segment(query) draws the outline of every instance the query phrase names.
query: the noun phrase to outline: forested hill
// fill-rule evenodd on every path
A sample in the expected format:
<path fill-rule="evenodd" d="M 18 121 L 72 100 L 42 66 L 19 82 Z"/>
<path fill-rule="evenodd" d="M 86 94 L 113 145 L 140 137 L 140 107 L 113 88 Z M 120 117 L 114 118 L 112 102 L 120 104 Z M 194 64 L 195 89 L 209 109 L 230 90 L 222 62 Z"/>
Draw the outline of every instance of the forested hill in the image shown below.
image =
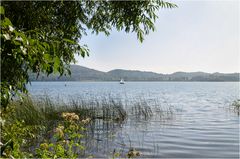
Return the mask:
<path fill-rule="evenodd" d="M 239 81 L 239 73 L 231 73 L 227 74 L 221 73 L 215 73 L 209 74 L 211 73 L 197 72 L 177 72 L 170 74 L 162 74 L 151 72 L 140 71 L 130 70 L 115 69 L 108 72 L 104 72 L 92 69 L 77 65 L 71 65 L 71 76 L 65 76 L 59 77 L 59 75 L 49 75 L 48 77 L 44 74 L 40 74 L 36 80 L 37 75 L 32 73 L 30 75 L 30 80 L 33 81 L 88 81 L 117 81 L 121 79 L 122 78 L 126 81 Z"/>

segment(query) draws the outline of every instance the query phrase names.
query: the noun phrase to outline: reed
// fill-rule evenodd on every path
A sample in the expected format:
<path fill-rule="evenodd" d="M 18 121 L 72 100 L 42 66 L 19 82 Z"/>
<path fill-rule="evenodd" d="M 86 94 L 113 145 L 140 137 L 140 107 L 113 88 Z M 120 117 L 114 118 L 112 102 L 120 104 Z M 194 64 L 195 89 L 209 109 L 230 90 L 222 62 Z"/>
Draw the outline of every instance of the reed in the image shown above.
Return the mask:
<path fill-rule="evenodd" d="M 240 99 L 238 99 L 234 101 L 233 102 L 231 105 L 233 108 L 234 112 L 237 112 L 238 116 L 240 113 Z"/>
<path fill-rule="evenodd" d="M 171 118 L 173 114 L 173 107 L 167 104 L 164 105 L 156 99 L 146 100 L 148 99 L 142 98 L 138 98 L 138 99 L 131 103 L 131 108 L 129 112 L 129 114 L 130 114 L 137 119 L 142 120 L 148 120 L 152 118 L 153 117 L 160 119 L 162 119 Z"/>
<path fill-rule="evenodd" d="M 138 102 L 133 104 L 133 108 L 132 106 L 130 113 L 131 111 L 131 114 L 138 118 L 142 118 L 147 119 L 153 116 L 152 108 L 150 107 L 146 101 L 140 101 Z"/>
<path fill-rule="evenodd" d="M 24 120 L 28 124 L 33 125 L 42 124 L 47 121 L 57 120 L 61 120 L 61 114 L 64 112 L 74 112 L 79 115 L 81 119 L 90 118 L 94 120 L 95 119 L 122 121 L 126 119 L 127 115 L 126 111 L 123 107 L 123 103 L 119 100 L 114 100 L 113 98 L 93 99 L 89 100 L 89 99 L 80 98 L 76 99 L 71 99 L 68 103 L 52 101 L 49 97 L 45 97 L 40 99 L 34 99 L 28 96 L 20 100 L 16 100 L 10 103 L 9 107 L 15 110 L 14 111 L 11 116 L 13 119 Z"/>
<path fill-rule="evenodd" d="M 42 124 L 47 123 L 51 121 L 55 121 L 62 120 L 61 115 L 64 112 L 73 112 L 79 115 L 81 119 L 91 118 L 93 120 L 100 120 L 109 121 L 122 122 L 128 118 L 126 117 L 135 117 L 136 119 L 147 120 L 154 116 L 162 118 L 171 116 L 173 113 L 171 106 L 162 106 L 157 100 L 153 100 L 149 101 L 144 98 L 138 98 L 133 101 L 129 102 L 123 101 L 121 99 L 117 99 L 110 96 L 105 97 L 101 98 L 90 97 L 88 98 L 84 97 L 72 98 L 66 102 L 59 100 L 53 101 L 47 96 L 37 99 L 26 96 L 22 101 L 16 100 L 10 103 L 10 107 L 14 107 L 13 119 L 24 120 L 28 124 Z"/>

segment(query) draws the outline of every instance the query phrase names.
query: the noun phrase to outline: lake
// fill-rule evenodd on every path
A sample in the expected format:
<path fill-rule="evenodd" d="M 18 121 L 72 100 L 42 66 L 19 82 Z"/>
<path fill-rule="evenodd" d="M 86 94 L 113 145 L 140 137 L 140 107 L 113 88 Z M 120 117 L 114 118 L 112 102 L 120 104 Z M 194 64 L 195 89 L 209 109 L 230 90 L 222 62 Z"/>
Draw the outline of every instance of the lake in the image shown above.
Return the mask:
<path fill-rule="evenodd" d="M 158 104 L 164 107 L 171 107 L 173 114 L 163 119 L 158 118 L 154 116 L 146 120 L 138 120 L 134 118 L 128 117 L 127 121 L 121 124 L 111 124 L 100 120 L 98 124 L 95 123 L 95 128 L 91 130 L 88 140 L 89 147 L 86 153 L 94 155 L 96 157 L 103 157 L 110 156 L 114 152 L 126 153 L 132 147 L 141 152 L 141 157 L 154 158 L 203 158 L 239 158 L 239 118 L 238 114 L 230 109 L 230 106 L 233 101 L 240 98 L 239 94 L 240 90 L 238 82 L 127 82 L 121 86 L 118 82 L 32 82 L 31 86 L 28 87 L 32 96 L 39 97 L 47 94 L 53 99 L 60 99 L 66 102 L 71 98 L 79 98 L 79 96 L 89 98 L 93 97 L 98 98 L 109 96 L 125 101 L 131 101 L 143 98 L 151 103 L 151 101 L 157 101 Z"/>

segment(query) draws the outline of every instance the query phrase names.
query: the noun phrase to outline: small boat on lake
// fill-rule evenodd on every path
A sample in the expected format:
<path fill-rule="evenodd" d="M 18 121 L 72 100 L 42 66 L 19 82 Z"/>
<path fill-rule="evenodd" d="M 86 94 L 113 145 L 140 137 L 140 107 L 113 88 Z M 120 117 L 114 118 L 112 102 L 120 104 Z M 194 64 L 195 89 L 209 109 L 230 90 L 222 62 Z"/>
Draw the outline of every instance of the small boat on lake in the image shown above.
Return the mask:
<path fill-rule="evenodd" d="M 121 78 L 120 83 L 120 84 L 124 84 L 125 83 L 123 78 L 122 80 Z"/>

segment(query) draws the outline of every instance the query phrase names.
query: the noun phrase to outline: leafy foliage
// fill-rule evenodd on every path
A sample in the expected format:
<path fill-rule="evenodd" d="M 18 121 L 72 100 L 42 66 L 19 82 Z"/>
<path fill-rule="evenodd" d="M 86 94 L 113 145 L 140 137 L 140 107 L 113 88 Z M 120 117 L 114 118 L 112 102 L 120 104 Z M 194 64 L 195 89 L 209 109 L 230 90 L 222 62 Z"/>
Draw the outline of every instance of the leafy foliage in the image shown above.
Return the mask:
<path fill-rule="evenodd" d="M 80 120 L 78 115 L 74 113 L 63 113 L 62 117 L 55 111 L 51 112 L 51 119 L 53 116 L 57 125 L 56 127 L 54 123 L 51 127 L 48 122 L 50 118 L 43 113 L 41 109 L 35 110 L 38 108 L 36 103 L 32 103 L 32 106 L 28 107 L 29 102 L 31 102 L 24 98 L 23 102 L 23 107 L 29 108 L 29 112 L 19 112 L 21 108 L 18 106 L 22 104 L 20 101 L 11 102 L 4 112 L 0 112 L 0 124 L 1 130 L 0 141 L 1 157 L 12 158 L 76 158 L 82 155 L 84 147 L 81 143 L 83 137 L 82 133 L 86 130 L 85 127 L 90 121 L 86 122 L 88 118 L 84 120 Z M 35 111 L 39 111 L 43 117 L 39 117 L 35 116 L 35 119 L 31 119 L 31 112 L 36 115 Z M 48 107 L 51 105 L 45 105 Z M 57 119 L 55 115 L 58 115 Z M 35 122 L 30 121 L 35 120 Z M 21 117 L 26 116 L 28 117 Z"/>
<path fill-rule="evenodd" d="M 79 124 L 82 124 L 77 121 L 80 119 L 74 120 L 69 120 L 69 118 L 65 118 L 63 123 L 58 124 L 54 131 L 53 138 L 55 140 L 50 140 L 47 142 L 40 144 L 40 146 L 36 151 L 36 156 L 40 158 L 78 158 L 84 148 L 81 144 L 81 138 L 84 136 L 80 133 L 85 129 Z M 74 113 L 70 113 L 68 114 L 73 114 L 78 117 L 79 116 Z"/>
<path fill-rule="evenodd" d="M 7 107 L 9 108 L 4 112 L 6 113 L 1 113 L 1 120 L 0 124 L 1 128 L 1 142 L 5 144 L 1 145 L 1 157 L 14 158 L 12 157 L 19 158 L 29 158 L 33 157 L 32 154 L 23 150 L 24 147 L 29 147 L 31 141 L 37 138 L 38 137 L 37 135 L 40 130 L 44 129 L 44 126 L 40 125 L 27 125 L 24 120 L 18 120 L 13 117 L 15 113 L 15 109 L 11 108 Z"/>
<path fill-rule="evenodd" d="M 13 1 L 7 1 L 1 2 L 0 12 L 1 16 L 1 103 L 4 108 L 11 97 L 19 92 L 27 93 L 26 84 L 29 82 L 28 73 L 30 71 L 38 74 L 42 72 L 48 75 L 52 73 L 58 73 L 62 76 L 66 72 L 70 73 L 69 68 L 70 63 L 76 62 L 74 56 L 76 54 L 84 57 L 89 55 L 89 50 L 86 45 L 80 43 L 82 36 L 87 35 L 87 29 L 96 34 L 101 33 L 109 35 L 112 28 L 119 30 L 123 30 L 126 32 L 135 32 L 141 43 L 144 39 L 144 35 L 155 30 L 154 23 L 157 17 L 156 13 L 159 8 L 173 8 L 177 5 L 159 0 L 152 0 L 150 1 L 70 1 Z"/>

